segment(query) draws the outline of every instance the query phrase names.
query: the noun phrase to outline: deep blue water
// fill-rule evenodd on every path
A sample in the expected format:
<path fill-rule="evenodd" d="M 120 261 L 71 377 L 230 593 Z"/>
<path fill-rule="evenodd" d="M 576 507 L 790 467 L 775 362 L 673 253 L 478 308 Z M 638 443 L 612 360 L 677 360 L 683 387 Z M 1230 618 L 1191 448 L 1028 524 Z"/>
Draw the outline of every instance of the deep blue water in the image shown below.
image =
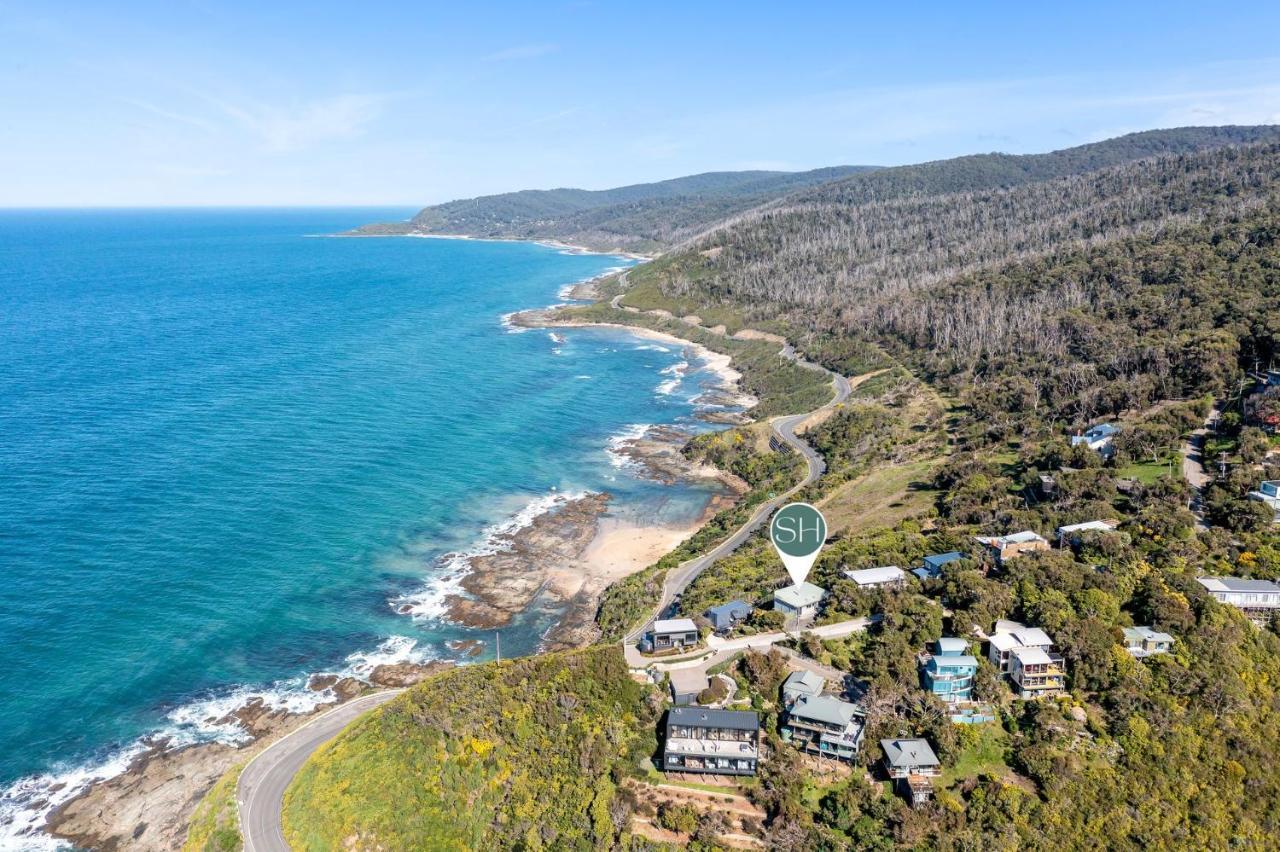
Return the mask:
<path fill-rule="evenodd" d="M 617 495 L 617 512 L 684 520 L 702 509 L 707 493 L 643 482 L 610 464 L 607 442 L 631 425 L 688 419 L 703 375 L 693 371 L 672 394 L 656 391 L 683 353 L 608 330 L 565 331 L 562 345 L 544 330 L 510 334 L 502 315 L 553 301 L 560 287 L 626 262 L 528 244 L 409 239 L 335 239 L 316 236 L 409 211 L 333 210 L 0 212 L 0 647 L 7 649 L 4 697 L 0 705 L 0 789 L 26 777 L 0 804 L 0 822 L 41 788 L 31 775 L 93 765 L 152 730 L 189 738 L 223 734 L 202 721 L 245 689 L 270 689 L 276 701 L 299 700 L 298 679 L 308 672 L 350 668 L 354 652 L 450 657 L 444 642 L 469 633 L 428 618 L 397 616 L 389 602 L 428 589 L 444 553 L 477 545 L 486 528 L 555 493 L 606 489 Z M 547 623 L 543 613 L 504 631 L 503 653 L 531 653 Z"/>

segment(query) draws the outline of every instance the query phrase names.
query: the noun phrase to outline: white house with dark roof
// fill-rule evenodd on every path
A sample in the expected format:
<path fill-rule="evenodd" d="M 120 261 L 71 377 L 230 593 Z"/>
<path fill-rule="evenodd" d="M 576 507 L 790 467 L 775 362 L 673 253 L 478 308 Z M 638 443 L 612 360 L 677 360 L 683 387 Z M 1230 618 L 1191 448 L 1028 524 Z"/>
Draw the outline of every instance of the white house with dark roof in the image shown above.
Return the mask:
<path fill-rule="evenodd" d="M 662 771 L 738 775 L 754 775 L 759 757 L 759 723 L 757 714 L 749 711 L 718 710 L 693 707 L 676 707 L 668 711 L 663 747 Z"/>
<path fill-rule="evenodd" d="M 861 589 L 884 588 L 898 588 L 905 584 L 907 574 L 897 566 L 883 566 L 873 568 L 844 571 L 844 576 L 858 585 Z"/>
<path fill-rule="evenodd" d="M 798 618 L 807 618 L 816 614 L 818 605 L 826 595 L 826 591 L 820 587 L 808 582 L 798 584 L 778 589 L 774 593 L 774 610 L 782 613 L 787 616 L 794 616 Z"/>
<path fill-rule="evenodd" d="M 1271 581 L 1230 577 L 1201 577 L 1197 581 L 1218 601 L 1235 607 L 1243 612 L 1256 623 L 1266 624 L 1280 608 L 1280 586 Z"/>

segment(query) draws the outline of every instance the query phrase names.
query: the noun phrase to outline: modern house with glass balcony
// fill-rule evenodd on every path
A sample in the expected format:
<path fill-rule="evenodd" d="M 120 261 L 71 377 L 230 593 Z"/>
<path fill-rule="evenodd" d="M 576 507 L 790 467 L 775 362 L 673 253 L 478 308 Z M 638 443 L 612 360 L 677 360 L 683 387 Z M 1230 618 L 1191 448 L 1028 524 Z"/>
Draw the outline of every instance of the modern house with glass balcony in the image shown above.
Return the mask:
<path fill-rule="evenodd" d="M 1028 700 L 1060 694 L 1065 690 L 1065 669 L 1063 656 L 1040 647 L 1014 649 L 1011 655 L 1009 676 L 1015 695 L 1021 699 Z"/>
<path fill-rule="evenodd" d="M 972 701 L 973 681 L 978 668 L 978 660 L 968 653 L 968 643 L 962 639 L 944 636 L 935 642 L 933 652 L 920 655 L 919 662 L 921 680 L 923 688 L 950 704 Z"/>
<path fill-rule="evenodd" d="M 759 722 L 757 713 L 746 711 L 715 710 L 696 707 L 675 707 L 668 711 L 663 748 L 662 769 L 667 772 L 680 772 L 734 775 L 755 775 L 759 756 Z"/>

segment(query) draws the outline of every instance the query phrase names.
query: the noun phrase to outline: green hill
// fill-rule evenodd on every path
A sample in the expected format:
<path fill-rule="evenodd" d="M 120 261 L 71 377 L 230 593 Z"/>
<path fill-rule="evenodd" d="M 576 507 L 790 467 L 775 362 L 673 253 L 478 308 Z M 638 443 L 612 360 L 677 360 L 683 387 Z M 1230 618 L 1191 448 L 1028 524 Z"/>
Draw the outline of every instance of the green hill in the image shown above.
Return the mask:
<path fill-rule="evenodd" d="M 529 190 L 448 202 L 423 209 L 408 222 L 370 225 L 355 232 L 368 234 L 421 233 L 519 239 L 553 239 L 594 248 L 652 251 L 685 239 L 718 222 L 798 189 L 835 180 L 875 168 L 864 166 L 839 166 L 803 172 L 752 171 L 707 173 L 657 182 L 597 191 L 575 189 Z"/>
<path fill-rule="evenodd" d="M 653 718 L 644 700 L 646 689 L 630 679 L 618 647 L 597 648 L 460 668 L 437 676 L 362 719 L 311 758 L 288 791 L 284 815 L 286 835 L 295 850 L 329 850 L 347 847 L 402 850 L 453 849 L 609 849 L 626 825 L 613 822 L 616 773 L 625 774 L 655 748 Z"/>

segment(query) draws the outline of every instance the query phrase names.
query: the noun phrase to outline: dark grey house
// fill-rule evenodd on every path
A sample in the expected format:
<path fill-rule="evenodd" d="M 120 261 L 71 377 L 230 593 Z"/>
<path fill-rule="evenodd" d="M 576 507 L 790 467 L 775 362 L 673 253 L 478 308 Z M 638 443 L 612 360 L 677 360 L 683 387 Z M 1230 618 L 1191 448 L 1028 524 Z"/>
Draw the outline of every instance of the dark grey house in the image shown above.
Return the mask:
<path fill-rule="evenodd" d="M 756 713 L 747 711 L 714 710 L 695 707 L 673 707 L 667 715 L 661 768 L 665 771 L 739 775 L 754 775 L 759 757 L 759 721 Z"/>
<path fill-rule="evenodd" d="M 751 614 L 752 608 L 750 604 L 740 600 L 735 600 L 719 606 L 709 608 L 705 614 L 713 629 L 718 632 L 730 630 L 740 622 Z"/>

